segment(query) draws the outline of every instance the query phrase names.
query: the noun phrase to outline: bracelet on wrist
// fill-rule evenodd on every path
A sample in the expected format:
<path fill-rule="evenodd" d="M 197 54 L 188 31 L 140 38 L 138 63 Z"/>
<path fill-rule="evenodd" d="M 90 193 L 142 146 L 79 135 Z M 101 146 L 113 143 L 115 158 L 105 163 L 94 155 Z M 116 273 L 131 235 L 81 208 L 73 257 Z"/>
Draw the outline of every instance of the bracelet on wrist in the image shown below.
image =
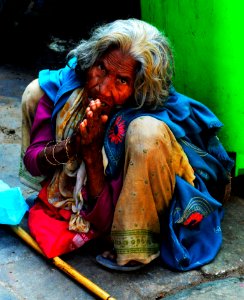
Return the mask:
<path fill-rule="evenodd" d="M 66 161 L 67 162 L 62 162 L 58 161 L 55 157 L 55 149 L 58 144 L 57 142 L 53 147 L 52 150 L 52 156 L 54 160 L 58 165 L 62 164 L 66 164 L 68 162 Z"/>
<path fill-rule="evenodd" d="M 46 153 L 47 147 L 51 144 L 56 142 L 54 141 L 49 141 L 44 148 L 43 152 L 44 154 L 44 156 L 47 162 L 51 165 L 55 166 L 59 165 L 59 164 L 51 162 L 48 158 Z"/>

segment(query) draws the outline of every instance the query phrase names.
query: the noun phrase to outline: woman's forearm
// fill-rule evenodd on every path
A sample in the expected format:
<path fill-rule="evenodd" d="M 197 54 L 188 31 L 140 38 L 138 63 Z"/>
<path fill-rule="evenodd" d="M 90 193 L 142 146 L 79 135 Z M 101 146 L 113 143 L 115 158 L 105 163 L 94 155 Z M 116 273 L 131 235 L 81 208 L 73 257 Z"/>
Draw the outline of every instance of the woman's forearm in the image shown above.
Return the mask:
<path fill-rule="evenodd" d="M 105 185 L 105 179 L 103 163 L 102 151 L 97 149 L 93 149 L 92 147 L 86 147 L 89 149 L 84 150 L 83 148 L 83 154 L 82 156 L 86 167 L 87 179 L 87 184 L 89 195 L 91 198 L 95 198 L 99 196 L 103 189 Z"/>

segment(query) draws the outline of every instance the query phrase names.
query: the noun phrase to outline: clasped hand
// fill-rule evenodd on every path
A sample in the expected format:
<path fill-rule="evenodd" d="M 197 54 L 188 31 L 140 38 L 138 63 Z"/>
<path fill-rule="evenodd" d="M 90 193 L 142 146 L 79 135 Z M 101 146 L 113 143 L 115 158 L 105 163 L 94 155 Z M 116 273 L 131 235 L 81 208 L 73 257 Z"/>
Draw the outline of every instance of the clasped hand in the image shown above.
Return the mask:
<path fill-rule="evenodd" d="M 90 161 L 97 157 L 97 155 L 102 149 L 105 130 L 105 124 L 108 119 L 108 113 L 104 114 L 103 106 L 100 100 L 96 99 L 97 100 L 91 100 L 86 109 L 84 119 L 78 124 L 77 128 L 73 134 L 71 138 L 70 146 L 72 151 L 76 153 L 77 158 L 81 158 L 81 159 Z"/>
<path fill-rule="evenodd" d="M 83 145 L 99 144 L 103 142 L 104 133 L 105 129 L 105 123 L 106 123 L 108 119 L 108 115 L 102 114 L 102 105 L 101 100 L 97 99 L 95 100 L 91 100 L 87 108 L 86 109 L 85 116 L 84 120 L 80 123 L 79 127 L 81 143 Z"/>

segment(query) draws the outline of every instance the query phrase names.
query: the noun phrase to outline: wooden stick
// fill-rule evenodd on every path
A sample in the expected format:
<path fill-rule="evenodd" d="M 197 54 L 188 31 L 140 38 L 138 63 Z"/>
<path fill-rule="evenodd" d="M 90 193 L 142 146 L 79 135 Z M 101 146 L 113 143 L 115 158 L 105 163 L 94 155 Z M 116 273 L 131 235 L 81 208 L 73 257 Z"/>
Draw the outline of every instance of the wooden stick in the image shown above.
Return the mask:
<path fill-rule="evenodd" d="M 103 290 L 98 286 L 91 281 L 76 270 L 64 261 L 59 257 L 58 256 L 51 259 L 55 266 L 56 266 L 61 270 L 67 274 L 81 284 L 100 298 L 104 300 L 115 300 L 115 298 L 111 297 L 108 293 Z M 23 240 L 40 254 L 46 257 L 34 239 L 23 229 L 19 226 L 14 226 L 10 225 L 10 228 Z"/>

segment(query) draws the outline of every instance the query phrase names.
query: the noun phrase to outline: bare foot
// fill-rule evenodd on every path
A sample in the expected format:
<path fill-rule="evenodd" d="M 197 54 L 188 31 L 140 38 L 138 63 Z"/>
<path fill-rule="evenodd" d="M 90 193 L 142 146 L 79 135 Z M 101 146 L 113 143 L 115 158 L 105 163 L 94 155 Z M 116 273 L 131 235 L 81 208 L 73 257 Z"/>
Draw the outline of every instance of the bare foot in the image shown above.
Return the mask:
<path fill-rule="evenodd" d="M 116 260 L 117 256 L 115 251 L 114 249 L 112 250 L 109 251 L 109 250 L 103 252 L 102 255 L 104 258 L 107 258 L 111 260 Z"/>

